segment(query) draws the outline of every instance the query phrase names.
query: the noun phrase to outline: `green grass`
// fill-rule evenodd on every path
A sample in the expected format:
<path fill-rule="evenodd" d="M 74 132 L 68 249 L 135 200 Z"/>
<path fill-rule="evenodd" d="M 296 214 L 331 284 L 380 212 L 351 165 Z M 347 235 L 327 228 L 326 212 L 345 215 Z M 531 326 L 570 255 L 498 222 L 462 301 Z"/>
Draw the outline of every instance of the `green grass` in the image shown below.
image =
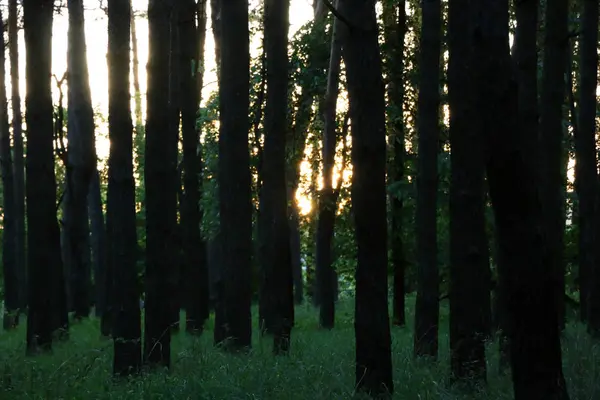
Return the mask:
<path fill-rule="evenodd" d="M 329 332 L 317 330 L 316 311 L 309 306 L 297 307 L 297 326 L 293 331 L 292 351 L 289 357 L 274 357 L 271 353 L 271 339 L 260 339 L 255 331 L 252 352 L 247 355 L 226 354 L 212 347 L 212 320 L 207 331 L 201 338 L 191 338 L 181 332 L 173 337 L 171 372 L 147 374 L 128 382 L 115 383 L 112 379 L 112 341 L 99 338 L 99 321 L 95 319 L 72 325 L 70 341 L 54 345 L 53 353 L 34 357 L 25 357 L 25 327 L 21 326 L 16 331 L 2 333 L 0 344 L 0 399 L 206 399 L 232 400 L 241 399 L 312 400 L 347 399 L 353 396 L 354 374 L 353 305 L 348 299 L 339 304 L 335 329 Z M 442 307 L 441 318 L 440 359 L 438 363 L 416 362 L 412 359 L 412 333 L 410 328 L 392 328 L 395 399 L 417 400 L 424 399 L 512 399 L 511 377 L 498 374 L 497 345 L 491 343 L 488 350 L 488 387 L 475 395 L 462 394 L 447 385 L 449 362 L 448 358 L 447 309 Z M 565 371 L 572 400 L 600 398 L 600 348 L 589 339 L 582 326 L 570 325 L 565 333 L 563 341 Z M 408 321 L 410 327 L 413 317 L 409 314 Z"/>

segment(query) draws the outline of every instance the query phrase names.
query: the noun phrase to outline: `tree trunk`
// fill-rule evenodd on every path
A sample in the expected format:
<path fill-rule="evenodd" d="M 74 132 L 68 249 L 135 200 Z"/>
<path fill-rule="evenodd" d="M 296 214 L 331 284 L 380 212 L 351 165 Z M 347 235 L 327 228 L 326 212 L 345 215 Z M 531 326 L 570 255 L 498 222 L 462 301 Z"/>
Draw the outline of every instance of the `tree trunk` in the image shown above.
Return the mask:
<path fill-rule="evenodd" d="M 19 308 L 23 309 L 27 308 L 27 269 L 26 250 L 25 209 L 24 150 L 22 124 L 23 118 L 21 110 L 21 100 L 19 88 L 19 56 L 17 0 L 9 0 L 8 9 L 8 32 L 10 63 L 11 87 L 11 98 L 13 139 L 13 158 L 15 209 L 15 266 L 19 287 Z"/>
<path fill-rule="evenodd" d="M 67 69 L 68 73 L 68 145 L 67 190 L 69 199 L 65 210 L 69 220 L 65 225 L 72 254 L 69 280 L 71 296 L 75 318 L 88 317 L 90 310 L 91 264 L 89 247 L 88 196 L 91 179 L 96 169 L 96 159 L 93 112 L 87 64 L 83 4 L 83 0 L 68 0 L 69 21 Z"/>
<path fill-rule="evenodd" d="M 229 341 L 225 346 L 233 350 L 251 347 L 251 280 L 252 276 L 251 259 L 253 250 L 252 243 L 252 215 L 251 192 L 250 159 L 248 144 L 249 118 L 249 54 L 248 5 L 246 0 L 231 0 L 220 11 L 220 24 L 216 27 L 221 30 L 221 44 L 219 97 L 220 111 L 218 172 L 220 225 L 220 243 L 222 254 L 222 285 L 223 289 L 222 306 L 217 309 L 217 314 L 221 311 L 220 329 L 215 329 L 215 343 L 220 344 Z M 224 336 L 217 334 L 219 330 Z"/>
<path fill-rule="evenodd" d="M 335 289 L 332 250 L 332 246 L 335 223 L 335 216 L 337 208 L 337 198 L 333 183 L 333 170 L 335 165 L 336 143 L 336 107 L 339 91 L 339 81 L 342 50 L 341 44 L 344 39 L 345 32 L 343 23 L 334 18 L 332 30 L 331 46 L 327 82 L 327 86 L 324 104 L 324 127 L 322 156 L 323 160 L 323 187 L 319 195 L 319 203 L 316 242 L 316 260 L 317 294 L 320 310 L 319 321 L 321 328 L 330 329 L 334 328 L 335 312 Z"/>
<path fill-rule="evenodd" d="M 556 293 L 553 272 L 548 270 L 549 260 L 548 244 L 540 233 L 543 225 L 540 196 L 538 196 L 536 175 L 527 159 L 528 154 L 527 137 L 531 132 L 524 131 L 525 127 L 518 125 L 518 92 L 508 45 L 508 1 L 486 0 L 474 19 L 482 32 L 474 43 L 476 65 L 477 111 L 483 120 L 483 131 L 487 133 L 486 147 L 488 180 L 496 223 L 501 260 L 506 278 L 506 310 L 512 323 L 509 332 L 511 364 L 515 399 L 568 399 L 562 367 L 559 331 L 557 322 Z"/>
<path fill-rule="evenodd" d="M 290 130 L 290 136 L 288 140 L 288 150 L 290 157 L 287 167 L 287 177 L 291 237 L 292 241 L 291 251 L 296 303 L 302 302 L 304 295 L 303 291 L 302 256 L 300 249 L 300 241 L 295 242 L 295 232 L 300 233 L 298 204 L 295 197 L 300 181 L 300 164 L 303 159 L 309 125 L 313 115 L 313 105 L 316 97 L 321 97 L 323 88 L 313 84 L 315 80 L 327 67 L 327 57 L 322 56 L 320 46 L 311 46 L 304 77 L 299 83 L 302 87 L 297 110 L 294 117 L 294 123 Z M 313 26 L 311 30 L 311 37 L 325 37 L 325 18 L 327 14 L 327 10 L 321 0 L 315 0 L 315 9 Z M 313 285 L 308 282 L 314 269 L 312 265 L 307 265 L 307 294 L 315 300 L 313 290 Z"/>
<path fill-rule="evenodd" d="M 138 45 L 136 22 L 136 17 L 130 0 L 130 16 L 131 20 L 130 24 L 131 36 L 132 66 L 133 78 L 134 100 L 135 107 L 134 112 L 135 119 L 134 124 L 134 171 L 140 177 L 144 177 L 145 154 L 144 150 L 145 142 L 145 130 L 142 112 L 142 97 L 139 78 L 139 68 Z M 137 192 L 136 198 L 141 204 L 138 214 L 138 218 L 145 222 L 144 216 L 145 210 L 145 188 L 144 179 L 142 178 L 139 183 L 139 188 Z M 144 256 L 140 252 L 139 256 Z"/>
<path fill-rule="evenodd" d="M 92 175 L 88 197 L 88 212 L 90 219 L 91 247 L 92 253 L 92 268 L 94 275 L 94 286 L 95 292 L 94 296 L 95 302 L 95 316 L 102 317 L 107 308 L 107 285 L 110 283 L 107 281 L 106 250 L 106 230 L 102 205 L 100 181 L 99 171 L 96 169 Z"/>
<path fill-rule="evenodd" d="M 404 106 L 404 42 L 407 29 L 406 22 L 405 0 L 401 0 L 397 5 L 388 1 L 383 1 L 384 38 L 387 49 L 385 61 L 387 65 L 388 80 L 387 85 L 389 134 L 391 143 L 392 160 L 389 166 L 388 179 L 388 185 L 399 184 L 405 185 L 404 168 L 405 151 L 404 122 L 403 112 Z M 402 326 L 406 325 L 405 306 L 405 273 L 406 263 L 402 233 L 404 224 L 403 217 L 403 194 L 398 191 L 390 195 L 390 217 L 391 223 L 390 236 L 391 258 L 393 273 L 393 310 L 392 323 L 397 326 Z"/>
<path fill-rule="evenodd" d="M 27 220 L 27 242 L 36 245 L 28 246 L 29 306 L 27 326 L 27 350 L 30 354 L 51 348 L 53 330 L 66 321 L 65 311 L 61 303 L 64 296 L 64 281 L 60 251 L 60 235 L 56 212 L 56 182 L 54 168 L 53 139 L 53 113 L 51 91 L 51 47 L 53 11 L 53 1 L 47 0 L 41 1 L 25 0 L 23 4 L 26 51 L 26 81 L 28 82 L 26 96 L 26 114 L 28 151 L 26 172 Z"/>
<path fill-rule="evenodd" d="M 149 50 L 147 102 L 147 114 L 144 176 L 146 196 L 146 268 L 145 283 L 146 289 L 144 343 L 144 363 L 150 365 L 170 367 L 170 326 L 172 322 L 172 310 L 170 301 L 172 294 L 172 266 L 176 260 L 174 241 L 176 233 L 177 215 L 176 202 L 177 164 L 177 136 L 172 128 L 173 118 L 169 93 L 170 76 L 169 72 L 171 4 L 165 0 L 150 0 L 148 4 Z"/>
<path fill-rule="evenodd" d="M 114 272 L 114 295 L 112 303 L 114 307 L 114 327 L 113 331 L 114 343 L 113 373 L 118 376 L 125 376 L 138 373 L 141 363 L 141 328 L 139 298 L 139 290 L 136 265 L 137 251 L 135 201 L 135 186 L 133 172 L 133 135 L 129 92 L 130 82 L 130 54 L 129 50 L 130 38 L 131 9 L 129 3 L 118 0 L 108 0 L 108 52 L 109 74 L 109 137 L 111 144 L 109 159 L 109 177 L 107 201 L 107 223 L 109 235 L 108 260 Z"/>
<path fill-rule="evenodd" d="M 583 2 L 582 24 L 582 34 L 580 45 L 579 115 L 578 128 L 575 133 L 576 157 L 576 186 L 579 202 L 579 267 L 580 299 L 582 315 L 586 316 L 588 321 L 588 331 L 595 336 L 600 336 L 600 266 L 598 262 L 600 255 L 596 249 L 597 240 L 600 236 L 596 233 L 597 229 L 598 214 L 596 208 L 598 203 L 597 190 L 598 184 L 595 135 L 597 102 L 596 95 L 598 64 L 597 45 L 598 41 L 599 7 L 598 2 L 594 0 L 587 0 Z M 586 306 L 588 307 L 585 314 L 583 312 Z"/>
<path fill-rule="evenodd" d="M 436 226 L 437 208 L 437 190 L 438 182 L 437 165 L 439 133 L 440 88 L 441 14 L 441 0 L 429 0 L 422 3 L 423 22 L 422 24 L 420 66 L 420 88 L 418 100 L 418 117 L 417 130 L 419 132 L 418 143 L 416 220 L 417 232 L 418 287 L 415 310 L 414 356 L 426 356 L 437 358 L 438 350 L 439 288 L 439 278 L 437 254 L 437 230 Z"/>
<path fill-rule="evenodd" d="M 267 321 L 273 321 L 272 331 L 274 335 L 274 346 L 273 350 L 275 354 L 288 353 L 290 344 L 290 336 L 294 312 L 293 297 L 293 282 L 290 253 L 290 237 L 285 169 L 286 165 L 286 146 L 288 71 L 288 58 L 287 54 L 289 22 L 289 0 L 266 0 L 264 12 L 264 30 L 266 59 L 267 83 L 262 173 L 263 182 L 260 203 L 260 257 L 264 291 L 267 309 Z"/>
<path fill-rule="evenodd" d="M 362 390 L 374 396 L 391 396 L 393 388 L 391 357 L 391 343 L 387 296 L 387 237 L 385 173 L 386 165 L 385 121 L 385 89 L 382 79 L 382 71 L 375 12 L 375 0 L 340 0 L 339 12 L 353 24 L 351 35 L 345 35 L 342 47 L 346 71 L 352 133 L 352 159 L 353 165 L 352 188 L 352 200 L 357 248 L 355 319 L 356 349 L 356 385 L 358 390 Z"/>
<path fill-rule="evenodd" d="M 0 51 L 0 162 L 3 190 L 2 196 L 3 202 L 2 264 L 3 268 L 4 303 L 3 330 L 13 329 L 18 325 L 20 304 L 19 291 L 19 283 L 17 265 L 16 244 L 17 240 L 16 201 L 14 181 L 14 174 L 10 142 L 10 135 L 8 117 L 8 109 L 5 80 L 5 51 L 3 47 Z M 1 13 L 0 14 L 0 28 L 5 29 Z"/>
<path fill-rule="evenodd" d="M 565 318 L 564 301 L 565 283 L 564 238 L 565 200 L 564 194 L 566 179 L 563 163 L 563 143 L 565 135 L 563 128 L 563 115 L 562 108 L 564 103 L 565 89 L 565 75 L 567 59 L 568 33 L 568 0 L 547 0 L 545 19 L 544 55 L 540 102 L 540 129 L 541 149 L 540 153 L 541 169 L 540 177 L 542 184 L 541 192 L 545 202 L 541 203 L 545 235 L 548 241 L 549 261 L 548 267 L 553 273 L 557 311 L 557 323 L 564 330 Z M 582 297 L 586 299 L 587 294 Z"/>
<path fill-rule="evenodd" d="M 181 41 L 181 54 L 179 63 L 182 130 L 183 144 L 183 197 L 181 222 L 182 226 L 183 263 L 182 267 L 185 278 L 185 284 L 186 330 L 190 333 L 201 333 L 205 322 L 209 316 L 209 294 L 206 245 L 200 231 L 202 212 L 199 207 L 200 195 L 200 180 L 203 168 L 203 162 L 199 148 L 199 132 L 196 128 L 196 112 L 199 106 L 201 94 L 201 86 L 198 81 L 202 82 L 204 59 L 204 47 L 206 27 L 206 0 L 199 1 L 197 7 L 194 0 L 186 0 L 179 16 L 179 38 L 188 38 Z M 199 23 L 196 28 L 196 11 Z"/>
<path fill-rule="evenodd" d="M 450 118 L 451 173 L 450 194 L 450 338 L 452 378 L 467 383 L 486 383 L 485 339 L 489 329 L 488 323 L 490 314 L 489 255 L 485 224 L 484 151 L 484 135 L 479 114 L 473 111 L 476 106 L 472 76 L 473 53 L 471 39 L 474 35 L 469 19 L 470 0 L 450 0 L 449 5 L 448 39 L 449 49 L 448 78 L 448 103 L 451 111 Z"/>

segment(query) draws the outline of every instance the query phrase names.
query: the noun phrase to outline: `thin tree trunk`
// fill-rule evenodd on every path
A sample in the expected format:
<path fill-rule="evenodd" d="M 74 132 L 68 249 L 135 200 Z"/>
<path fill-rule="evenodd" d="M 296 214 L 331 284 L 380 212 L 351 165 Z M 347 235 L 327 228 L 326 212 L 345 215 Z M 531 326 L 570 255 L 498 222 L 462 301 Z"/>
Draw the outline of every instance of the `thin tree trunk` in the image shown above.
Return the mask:
<path fill-rule="evenodd" d="M 174 241 L 176 233 L 177 215 L 176 185 L 177 181 L 177 136 L 172 128 L 173 118 L 169 93 L 170 76 L 169 72 L 171 4 L 163 0 L 150 0 L 148 4 L 149 39 L 149 51 L 146 130 L 144 175 L 146 198 L 146 266 L 145 285 L 146 289 L 144 343 L 144 364 L 155 366 L 170 367 L 172 308 L 169 300 L 172 293 L 172 265 L 176 261 Z"/>
<path fill-rule="evenodd" d="M 15 195 L 14 174 L 10 142 L 10 135 L 8 117 L 8 107 L 5 80 L 5 51 L 3 47 L 0 51 L 0 165 L 3 189 L 2 197 L 3 201 L 3 216 L 2 255 L 4 298 L 3 329 L 7 330 L 15 328 L 19 321 L 19 308 L 20 304 L 19 293 L 19 282 L 17 268 L 16 244 L 17 240 L 16 204 L 17 200 Z M 4 32 L 4 21 L 0 12 L 0 31 Z"/>
<path fill-rule="evenodd" d="M 15 198 L 15 222 L 16 226 L 15 239 L 15 265 L 19 287 L 19 307 L 24 310 L 27 306 L 27 275 L 25 213 L 24 147 L 23 140 L 21 102 L 19 87 L 19 56 L 17 0 L 9 0 L 8 19 L 8 34 L 10 59 L 11 93 L 12 122 L 13 134 L 13 155 Z"/>
<path fill-rule="evenodd" d="M 397 5 L 387 1 L 383 1 L 384 38 L 387 49 L 387 59 L 386 59 L 388 79 L 387 85 L 389 134 L 391 143 L 392 160 L 389 167 L 388 184 L 404 184 L 405 134 L 403 110 L 404 102 L 404 42 L 407 29 L 406 22 L 405 0 L 401 0 Z M 403 194 L 397 192 L 390 194 L 390 216 L 391 224 L 390 235 L 391 257 L 393 273 L 393 310 L 392 323 L 397 326 L 402 326 L 406 325 L 405 306 L 405 273 L 406 263 L 403 240 Z"/>
<path fill-rule="evenodd" d="M 437 192 L 438 180 L 437 165 L 439 133 L 440 88 L 441 14 L 441 0 L 427 0 L 422 3 L 423 20 L 421 37 L 420 78 L 421 83 L 418 100 L 418 133 L 417 194 L 416 221 L 417 233 L 418 287 L 415 309 L 414 356 L 426 356 L 437 358 L 438 351 L 439 297 L 439 278 L 437 254 L 437 230 L 436 226 L 437 208 Z"/>
<path fill-rule="evenodd" d="M 316 263 L 317 289 L 320 309 L 319 320 L 321 328 L 330 329 L 334 328 L 335 312 L 335 289 L 332 250 L 333 238 L 337 205 L 333 182 L 333 171 L 335 164 L 336 142 L 336 107 L 339 91 L 339 81 L 342 50 L 341 44 L 343 39 L 345 25 L 336 19 L 334 19 L 332 30 L 331 46 L 324 109 L 323 147 L 322 151 L 323 163 L 323 187 L 319 194 L 319 202 L 316 241 Z"/>
<path fill-rule="evenodd" d="M 203 166 L 201 154 L 199 150 L 199 132 L 196 128 L 196 112 L 199 106 L 201 87 L 197 82 L 203 82 L 204 48 L 206 25 L 206 0 L 199 1 L 197 6 L 194 0 L 186 0 L 179 16 L 179 37 L 188 39 L 181 41 L 181 55 L 179 63 L 183 149 L 183 194 L 182 215 L 183 273 L 186 278 L 185 282 L 186 331 L 190 333 L 201 333 L 205 322 L 209 315 L 209 296 L 206 245 L 200 231 L 202 215 L 199 207 L 200 195 L 200 182 Z M 196 12 L 199 24 L 196 28 Z M 193 67 L 190 74 L 190 63 Z"/>
<path fill-rule="evenodd" d="M 107 308 L 107 285 L 109 284 L 106 273 L 107 269 L 106 252 L 106 233 L 104 215 L 102 210 L 101 187 L 99 172 L 97 168 L 92 175 L 88 197 L 88 211 L 90 219 L 91 246 L 92 254 L 92 269 L 94 274 L 95 304 L 95 316 L 102 317 Z"/>

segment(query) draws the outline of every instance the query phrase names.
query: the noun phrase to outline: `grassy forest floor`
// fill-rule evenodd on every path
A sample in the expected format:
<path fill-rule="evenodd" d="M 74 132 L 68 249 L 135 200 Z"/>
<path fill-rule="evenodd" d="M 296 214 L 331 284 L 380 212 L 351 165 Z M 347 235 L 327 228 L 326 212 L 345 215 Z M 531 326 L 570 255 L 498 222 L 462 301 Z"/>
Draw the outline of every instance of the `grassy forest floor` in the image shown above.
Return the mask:
<path fill-rule="evenodd" d="M 212 345 L 212 319 L 208 325 L 208 330 L 201 338 L 191 338 L 182 332 L 173 336 L 172 369 L 170 373 L 156 373 L 145 375 L 129 382 L 114 383 L 111 378 L 112 358 L 112 341 L 99 338 L 99 320 L 95 319 L 73 324 L 69 341 L 55 345 L 53 353 L 34 357 L 25 357 L 25 327 L 23 323 L 15 332 L 3 332 L 0 341 L 0 399 L 152 399 L 202 399 L 235 400 L 240 399 L 309 400 L 349 399 L 353 396 L 354 373 L 353 303 L 349 300 L 343 300 L 338 304 L 336 328 L 330 332 L 317 329 L 316 311 L 306 304 L 297 308 L 297 324 L 293 332 L 292 350 L 289 357 L 273 357 L 271 353 L 271 339 L 260 339 L 255 332 L 252 352 L 248 355 L 231 355 L 216 350 Z M 461 394 L 447 385 L 449 358 L 447 326 L 448 318 L 447 305 L 443 304 L 441 311 L 440 361 L 434 364 L 414 361 L 412 357 L 413 336 L 410 328 L 392 328 L 395 389 L 394 399 L 418 400 L 423 399 L 512 399 L 512 387 L 509 376 L 498 373 L 497 344 L 491 343 L 488 349 L 488 387 L 476 395 Z M 572 400 L 600 398 L 600 347 L 592 342 L 581 325 L 570 325 L 564 334 L 563 345 L 565 371 Z M 407 320 L 412 326 L 413 316 L 409 313 Z M 412 309 L 413 299 L 409 298 L 408 310 Z"/>

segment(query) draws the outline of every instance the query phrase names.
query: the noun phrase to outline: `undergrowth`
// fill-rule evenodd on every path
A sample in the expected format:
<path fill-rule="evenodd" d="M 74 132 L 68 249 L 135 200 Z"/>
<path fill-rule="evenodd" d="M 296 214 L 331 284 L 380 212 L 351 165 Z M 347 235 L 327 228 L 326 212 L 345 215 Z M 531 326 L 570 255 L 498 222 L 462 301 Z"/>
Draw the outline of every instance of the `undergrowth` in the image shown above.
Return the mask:
<path fill-rule="evenodd" d="M 350 399 L 354 394 L 354 361 L 353 306 L 352 301 L 344 300 L 338 305 L 335 330 L 327 331 L 317 329 L 315 309 L 307 305 L 296 307 L 297 324 L 292 333 L 291 354 L 287 357 L 274 357 L 271 352 L 272 341 L 268 338 L 261 339 L 255 329 L 252 352 L 244 355 L 227 354 L 214 348 L 212 344 L 212 320 L 208 322 L 206 332 L 199 338 L 190 337 L 183 332 L 173 335 L 172 371 L 145 374 L 125 382 L 112 380 L 112 342 L 99 336 L 99 321 L 94 318 L 72 325 L 70 340 L 55 344 L 52 353 L 31 357 L 25 357 L 25 326 L 21 326 L 15 331 L 3 332 L 0 341 L 0 399 L 136 399 L 203 399 L 234 400 L 240 399 L 309 400 Z M 447 322 L 447 308 L 441 307 L 439 362 L 413 361 L 412 315 L 407 315 L 408 328 L 392 327 L 395 392 L 394 399 L 418 400 L 423 399 L 512 399 L 512 387 L 509 374 L 498 372 L 497 344 L 491 342 L 488 348 L 488 386 L 477 393 L 466 394 L 448 385 L 449 358 Z M 600 350 L 580 325 L 570 324 L 563 336 L 564 368 L 572 400 L 600 398 Z"/>

